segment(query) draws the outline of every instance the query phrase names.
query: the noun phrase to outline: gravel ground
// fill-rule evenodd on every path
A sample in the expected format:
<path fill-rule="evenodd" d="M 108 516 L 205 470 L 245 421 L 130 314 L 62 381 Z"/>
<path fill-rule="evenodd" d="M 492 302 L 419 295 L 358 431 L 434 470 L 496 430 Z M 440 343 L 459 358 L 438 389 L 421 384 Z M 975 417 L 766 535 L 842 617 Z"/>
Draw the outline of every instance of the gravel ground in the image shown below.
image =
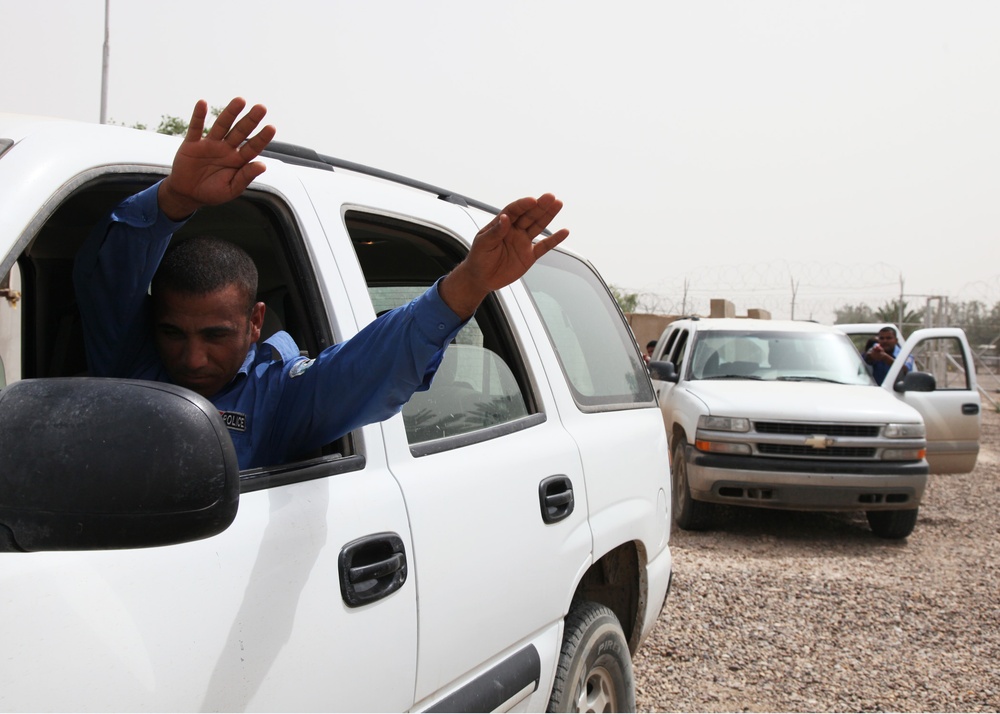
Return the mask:
<path fill-rule="evenodd" d="M 675 571 L 672 589 L 658 625 L 635 659 L 638 711 L 717 712 L 881 712 L 1000 711 L 1000 414 L 985 408 L 980 458 L 972 474 L 932 476 L 914 533 L 904 541 L 885 541 L 872 535 L 863 514 L 814 514 L 727 508 L 722 528 L 704 533 L 675 532 L 671 540 Z"/>

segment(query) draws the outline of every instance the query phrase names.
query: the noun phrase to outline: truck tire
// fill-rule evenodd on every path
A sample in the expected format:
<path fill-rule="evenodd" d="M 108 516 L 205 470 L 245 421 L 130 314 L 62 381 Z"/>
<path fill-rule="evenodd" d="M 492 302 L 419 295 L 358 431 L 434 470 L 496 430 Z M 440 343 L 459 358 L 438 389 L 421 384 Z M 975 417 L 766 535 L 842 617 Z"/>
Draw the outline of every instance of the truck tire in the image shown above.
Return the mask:
<path fill-rule="evenodd" d="M 900 539 L 908 537 L 914 529 L 917 519 L 919 508 L 888 511 L 867 511 L 866 516 L 872 531 L 878 537 L 890 539 Z"/>
<path fill-rule="evenodd" d="M 562 647 L 547 712 L 635 712 L 635 686 L 630 651 L 618 619 L 608 607 L 590 601 L 582 601 L 574 604 L 566 618 Z"/>
<path fill-rule="evenodd" d="M 711 526 L 713 509 L 712 504 L 696 500 L 692 498 L 687 476 L 687 443 L 679 437 L 673 449 L 671 461 L 671 473 L 673 489 L 672 509 L 674 523 L 683 530 L 705 530 Z"/>

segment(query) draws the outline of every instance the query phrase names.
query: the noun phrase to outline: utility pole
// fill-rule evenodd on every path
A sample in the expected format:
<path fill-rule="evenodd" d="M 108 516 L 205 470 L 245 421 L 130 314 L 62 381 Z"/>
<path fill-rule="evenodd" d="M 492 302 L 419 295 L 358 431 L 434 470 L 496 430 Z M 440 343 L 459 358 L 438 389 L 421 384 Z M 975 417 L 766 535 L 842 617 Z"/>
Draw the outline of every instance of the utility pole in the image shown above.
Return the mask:
<path fill-rule="evenodd" d="M 795 281 L 793 277 L 790 277 L 791 287 L 791 312 L 790 319 L 795 320 L 795 303 L 798 286 L 797 282 Z"/>
<path fill-rule="evenodd" d="M 100 111 L 100 124 L 107 124 L 107 104 L 109 63 L 110 49 L 109 26 L 109 14 L 110 0 L 105 0 L 104 42 L 103 47 L 102 72 Z"/>
<path fill-rule="evenodd" d="M 904 330 L 903 320 L 904 322 L 904 280 L 902 272 L 900 275 L 900 295 L 898 307 L 898 317 L 897 324 L 900 330 Z"/>

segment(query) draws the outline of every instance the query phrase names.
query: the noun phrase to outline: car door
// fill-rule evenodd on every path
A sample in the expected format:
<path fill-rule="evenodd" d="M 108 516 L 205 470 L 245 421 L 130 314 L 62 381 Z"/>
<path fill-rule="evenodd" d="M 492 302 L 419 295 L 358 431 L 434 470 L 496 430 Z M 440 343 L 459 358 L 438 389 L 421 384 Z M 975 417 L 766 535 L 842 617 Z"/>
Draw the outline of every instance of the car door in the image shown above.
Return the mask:
<path fill-rule="evenodd" d="M 414 548 L 411 573 L 417 585 L 419 637 L 415 708 L 468 711 L 505 710 L 515 706 L 539 711 L 546 706 L 560 646 L 562 621 L 576 582 L 590 562 L 592 544 L 579 451 L 552 409 L 552 395 L 521 317 L 503 289 L 488 299 L 448 349 L 428 392 L 418 392 L 401 414 L 382 424 L 389 466 L 405 498 Z M 425 195 L 385 189 L 372 182 L 365 191 L 355 187 L 344 204 L 322 203 L 319 210 L 332 242 L 346 233 L 354 244 L 358 266 L 343 273 L 345 284 L 367 288 L 373 302 L 357 316 L 362 323 L 422 292 L 464 255 L 476 228 L 468 214 L 454 206 Z M 306 188 L 316 196 L 328 195 L 339 178 L 319 173 L 306 177 Z"/>
<path fill-rule="evenodd" d="M 6 657 L 0 672 L 0 700 L 4 709 L 80 711 L 405 710 L 412 706 L 416 672 L 416 580 L 410 575 L 391 591 L 369 590 L 370 599 L 351 597 L 371 583 L 351 584 L 352 568 L 381 562 L 406 563 L 413 553 L 405 502 L 386 462 L 381 431 L 377 425 L 358 430 L 330 449 L 291 463 L 242 472 L 239 510 L 230 528 L 215 537 L 168 547 L 90 552 L 0 553 L 0 637 Z M 27 275 L 19 308 L 24 377 L 67 376 L 82 350 L 75 329 L 67 280 L 75 250 L 95 219 L 121 197 L 165 174 L 174 146 L 157 143 L 155 150 L 119 155 L 104 140 L 106 128 L 86 140 L 58 132 L 39 140 L 54 158 L 33 174 L 33 191 L 47 190 L 40 202 L 8 201 L 0 189 L 0 210 L 6 217 L 0 241 L 0 265 L 18 264 Z M 258 263 L 265 283 L 281 278 L 296 288 L 293 300 L 282 300 L 287 328 L 298 321 L 312 350 L 357 331 L 353 307 L 314 211 L 292 171 L 276 163 L 242 200 L 197 214 L 190 230 L 221 231 L 268 257 Z M 0 165 L 29 166 L 30 139 L 6 153 Z M 101 424 L 80 423 L 99 441 Z M 0 172 L 0 188 L 18 179 Z"/>
<path fill-rule="evenodd" d="M 675 393 L 681 380 L 686 351 L 691 332 L 688 328 L 681 327 L 672 330 L 664 345 L 663 349 L 658 359 L 671 363 L 678 378 L 676 382 L 665 381 L 653 379 L 652 383 L 668 434 L 668 438 L 672 438 L 672 428 L 674 421 L 674 415 L 673 400 L 677 398 Z"/>
<path fill-rule="evenodd" d="M 927 457 L 932 473 L 964 473 L 972 471 L 976 462 L 979 449 L 981 399 L 978 390 L 972 353 L 963 330 L 956 328 L 931 328 L 917 331 L 908 337 L 882 385 L 922 414 L 927 433 L 928 451 Z M 934 374 L 936 385 L 933 391 L 899 391 L 895 386 L 899 381 L 905 363 L 911 355 L 915 361 L 914 370 Z"/>

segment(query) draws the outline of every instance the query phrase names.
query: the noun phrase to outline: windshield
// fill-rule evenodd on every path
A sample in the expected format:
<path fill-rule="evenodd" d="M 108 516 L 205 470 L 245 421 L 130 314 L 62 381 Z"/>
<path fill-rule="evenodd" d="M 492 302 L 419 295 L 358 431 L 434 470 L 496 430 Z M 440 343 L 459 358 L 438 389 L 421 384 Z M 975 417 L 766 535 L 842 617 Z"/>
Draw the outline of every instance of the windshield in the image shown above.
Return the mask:
<path fill-rule="evenodd" d="M 701 331 L 697 336 L 688 368 L 688 379 L 738 379 L 792 381 L 819 381 L 845 384 L 868 385 L 874 384 L 861 357 L 847 336 L 843 334 L 771 331 Z"/>

